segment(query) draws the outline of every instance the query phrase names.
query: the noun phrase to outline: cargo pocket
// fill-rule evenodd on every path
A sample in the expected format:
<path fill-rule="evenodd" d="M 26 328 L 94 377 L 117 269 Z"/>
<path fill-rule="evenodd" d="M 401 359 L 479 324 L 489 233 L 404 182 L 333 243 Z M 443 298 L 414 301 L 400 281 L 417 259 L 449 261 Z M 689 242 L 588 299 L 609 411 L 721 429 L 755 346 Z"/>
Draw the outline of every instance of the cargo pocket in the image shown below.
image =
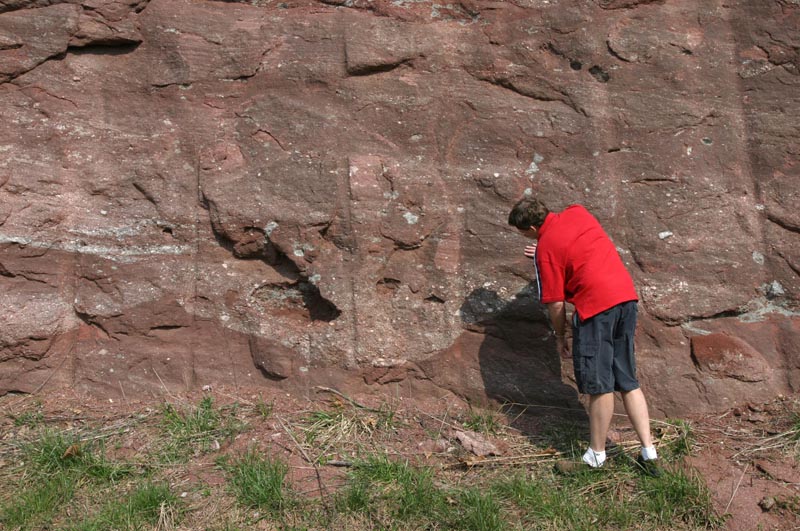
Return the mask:
<path fill-rule="evenodd" d="M 582 343 L 580 353 L 573 353 L 573 364 L 577 386 L 580 392 L 586 394 L 596 394 L 598 388 L 596 362 L 597 345 L 589 343 Z"/>

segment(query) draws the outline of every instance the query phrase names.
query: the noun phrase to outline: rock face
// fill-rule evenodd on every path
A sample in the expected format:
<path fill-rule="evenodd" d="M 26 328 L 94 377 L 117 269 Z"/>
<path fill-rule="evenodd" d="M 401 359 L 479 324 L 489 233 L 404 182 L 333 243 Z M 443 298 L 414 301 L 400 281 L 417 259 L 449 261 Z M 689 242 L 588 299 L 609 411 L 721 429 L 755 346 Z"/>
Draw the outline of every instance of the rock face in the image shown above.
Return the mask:
<path fill-rule="evenodd" d="M 521 255 L 525 242 L 504 223 L 512 203 L 524 193 L 535 193 L 555 208 L 584 203 L 606 226 L 637 283 L 642 304 L 638 341 L 640 373 L 657 414 L 720 409 L 748 395 L 796 392 L 800 386 L 800 180 L 798 116 L 800 112 L 800 5 L 795 1 L 599 0 L 569 3 L 533 0 L 453 2 L 362 0 L 216 2 L 199 0 L 0 0 L 0 392 L 25 392 L 66 384 L 100 394 L 152 393 L 219 382 L 241 385 L 299 385 L 345 369 L 375 386 L 405 378 L 467 396 L 550 404 L 575 403 L 548 336 L 545 316 L 531 293 L 532 263 Z M 744 379 L 731 352 L 746 353 L 765 378 Z"/>

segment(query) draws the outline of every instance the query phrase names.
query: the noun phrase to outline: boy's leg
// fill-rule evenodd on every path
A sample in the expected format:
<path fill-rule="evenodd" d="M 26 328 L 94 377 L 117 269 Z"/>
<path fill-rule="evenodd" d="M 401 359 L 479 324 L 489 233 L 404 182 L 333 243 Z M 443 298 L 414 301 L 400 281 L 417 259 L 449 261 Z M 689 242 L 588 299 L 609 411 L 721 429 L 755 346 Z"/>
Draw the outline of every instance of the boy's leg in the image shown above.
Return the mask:
<path fill-rule="evenodd" d="M 613 324 L 619 311 L 616 306 L 586 320 L 573 319 L 573 361 L 576 379 L 580 393 L 589 395 L 588 409 L 590 429 L 590 447 L 582 459 L 591 466 L 601 466 L 605 458 L 605 445 L 614 410 L 614 385 L 613 372 L 614 352 L 612 346 Z"/>
<path fill-rule="evenodd" d="M 644 395 L 640 389 L 621 393 L 627 414 L 641 442 L 642 446 L 641 455 L 637 457 L 636 461 L 642 472 L 650 476 L 656 477 L 661 476 L 663 472 L 659 463 L 657 451 L 652 445 L 652 441 L 649 426 L 649 416 L 646 401 Z"/>
<path fill-rule="evenodd" d="M 591 449 L 597 452 L 601 452 L 605 451 L 606 440 L 613 414 L 614 408 L 614 397 L 613 393 L 603 393 L 605 394 L 590 395 L 589 402 L 590 444 Z"/>
<path fill-rule="evenodd" d="M 652 448 L 652 442 L 649 423 L 649 415 L 646 400 L 636 377 L 636 367 L 634 339 L 638 310 L 636 302 L 631 302 L 620 305 L 621 316 L 614 338 L 615 357 L 614 362 L 614 375 L 616 388 L 620 391 L 625 409 L 643 448 Z"/>
<path fill-rule="evenodd" d="M 636 389 L 631 391 L 621 393 L 624 406 L 633 427 L 643 447 L 650 447 L 652 444 L 649 421 L 649 415 L 645 397 L 641 389 Z"/>

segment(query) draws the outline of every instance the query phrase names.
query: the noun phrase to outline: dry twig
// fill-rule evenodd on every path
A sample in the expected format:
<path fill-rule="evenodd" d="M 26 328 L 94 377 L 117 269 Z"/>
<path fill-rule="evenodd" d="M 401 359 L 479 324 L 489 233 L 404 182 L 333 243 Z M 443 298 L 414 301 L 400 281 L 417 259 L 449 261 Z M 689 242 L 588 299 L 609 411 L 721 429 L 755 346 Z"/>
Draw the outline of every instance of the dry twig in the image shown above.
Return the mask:
<path fill-rule="evenodd" d="M 283 429 L 295 444 L 305 459 L 314 469 L 318 485 L 319 492 L 325 494 L 326 490 L 322 480 L 319 468 L 318 458 L 313 460 L 309 456 L 304 449 L 299 443 L 290 429 L 286 425 L 281 417 L 277 417 L 277 419 Z M 327 502 L 327 496 L 323 495 L 321 498 L 326 514 L 330 514 L 330 509 Z"/>
<path fill-rule="evenodd" d="M 749 462 L 745 467 L 735 488 L 727 504 L 723 514 L 727 514 L 731 504 L 747 471 L 749 467 Z"/>

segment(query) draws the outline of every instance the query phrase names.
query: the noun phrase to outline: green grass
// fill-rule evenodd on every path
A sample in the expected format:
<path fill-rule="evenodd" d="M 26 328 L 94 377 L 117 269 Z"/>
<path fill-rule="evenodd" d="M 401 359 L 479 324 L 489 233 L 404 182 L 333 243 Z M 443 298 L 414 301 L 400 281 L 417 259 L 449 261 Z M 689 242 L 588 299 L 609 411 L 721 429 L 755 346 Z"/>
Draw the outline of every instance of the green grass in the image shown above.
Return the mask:
<path fill-rule="evenodd" d="M 168 485 L 147 480 L 132 491 L 107 502 L 98 513 L 91 516 L 79 524 L 68 528 L 69 531 L 100 531 L 113 530 L 136 531 L 150 529 L 158 523 L 160 519 L 173 520 L 178 504 L 178 499 L 171 491 Z"/>
<path fill-rule="evenodd" d="M 348 485 L 336 492 L 334 499 L 334 507 L 337 512 L 345 514 L 369 514 L 371 510 L 371 506 L 372 502 L 368 483 L 356 482 Z"/>
<path fill-rule="evenodd" d="M 501 515 L 501 506 L 498 498 L 494 492 L 483 492 L 477 488 L 470 488 L 462 493 L 460 499 L 460 505 L 463 509 L 463 514 L 459 517 L 461 527 L 466 531 L 504 531 L 508 525 Z"/>
<path fill-rule="evenodd" d="M 226 521 L 215 527 L 209 529 L 208 531 L 244 531 L 245 527 L 237 525 L 236 523 L 226 520 Z"/>
<path fill-rule="evenodd" d="M 349 432 L 353 429 L 357 429 L 357 425 L 348 426 L 348 421 L 342 410 L 330 412 L 328 411 L 315 411 L 308 415 L 307 420 L 308 426 L 305 430 L 305 442 L 310 445 L 314 445 L 325 433 L 331 430 L 335 430 L 340 433 Z"/>
<path fill-rule="evenodd" d="M 13 416 L 11 417 L 14 423 L 14 426 L 20 427 L 21 426 L 25 426 L 33 428 L 38 426 L 44 421 L 44 417 L 42 412 L 37 410 L 38 411 L 28 411 L 24 412 L 17 416 Z"/>
<path fill-rule="evenodd" d="M 792 412 L 790 419 L 790 438 L 795 441 L 800 441 L 800 412 Z"/>
<path fill-rule="evenodd" d="M 267 458 L 252 449 L 225 467 L 229 475 L 231 489 L 239 503 L 247 507 L 265 510 L 273 516 L 279 516 L 292 505 L 292 496 L 286 486 L 286 476 L 289 469 L 287 465 L 280 460 Z"/>
<path fill-rule="evenodd" d="M 488 410 L 481 410 L 470 408 L 465 420 L 461 423 L 465 428 L 477 432 L 487 434 L 496 434 L 501 431 L 502 425 L 498 419 L 498 413 Z"/>
<path fill-rule="evenodd" d="M 419 518 L 429 521 L 435 521 L 441 517 L 446 505 L 446 495 L 433 483 L 434 471 L 427 467 L 413 467 L 406 461 L 394 461 L 385 456 L 372 456 L 355 464 L 349 476 L 350 481 L 347 494 L 350 509 L 358 508 L 357 512 L 373 514 L 387 512 L 392 518 L 407 521 L 414 518 Z"/>
<path fill-rule="evenodd" d="M 375 424 L 377 429 L 387 431 L 393 430 L 401 426 L 402 423 L 399 422 L 397 418 L 397 411 L 391 406 L 385 403 L 380 406 L 377 412 L 372 412 L 373 418 L 375 418 Z"/>
<path fill-rule="evenodd" d="M 711 505 L 710 494 L 702 479 L 680 470 L 666 472 L 661 478 L 642 478 L 639 482 L 639 495 L 636 500 L 636 506 L 658 523 L 665 524 L 672 522 L 682 522 L 695 525 L 705 523 L 713 523 L 714 519 L 710 509 Z"/>
<path fill-rule="evenodd" d="M 74 495 L 77 481 L 73 475 L 59 474 L 52 476 L 41 478 L 20 490 L 8 504 L 0 507 L 0 529 L 13 529 L 28 530 L 48 528 L 49 524 L 64 505 L 71 500 Z"/>
<path fill-rule="evenodd" d="M 459 453 L 417 459 L 409 442 L 421 434 L 420 423 L 393 410 L 373 410 L 347 405 L 288 417 L 257 406 L 237 411 L 235 406 L 217 407 L 209 397 L 192 406 L 165 406 L 131 430 L 58 431 L 44 427 L 20 429 L 31 440 L 13 443 L 14 456 L 2 458 L 11 465 L 0 472 L 5 487 L 0 492 L 0 529 L 27 531 L 54 529 L 73 531 L 176 529 L 240 530 L 258 528 L 289 530 L 487 531 L 631 529 L 659 531 L 678 528 L 693 531 L 718 527 L 724 522 L 713 513 L 710 494 L 702 479 L 681 466 L 682 457 L 693 452 L 692 427 L 681 420 L 653 423 L 666 473 L 657 479 L 643 476 L 631 459 L 614 456 L 601 471 L 586 469 L 569 476 L 555 474 L 547 457 L 494 466 L 476 465 L 465 469 Z M 585 446 L 585 427 L 569 421 L 546 423 L 547 432 L 534 439 L 513 435 L 491 411 L 474 410 L 453 428 L 465 427 L 500 438 L 511 437 L 509 451 L 521 456 L 544 455 L 554 446 L 579 450 Z M 265 450 L 238 452 L 235 444 L 208 456 L 213 441 L 237 434 L 245 420 L 253 422 Z M 127 452 L 136 447 L 137 453 L 130 463 L 113 460 L 114 452 Z M 793 500 L 781 500 L 777 510 L 790 510 L 798 504 Z M 324 486 L 320 488 L 312 474 L 314 465 L 321 471 Z M 185 447 L 174 455 L 165 459 L 165 451 L 179 444 Z M 335 469 L 323 455 L 350 466 Z"/>
<path fill-rule="evenodd" d="M 566 457 L 573 458 L 579 458 L 588 446 L 588 425 L 569 418 L 560 419 L 553 418 L 543 426 L 543 431 L 539 437 L 544 445 L 555 449 L 564 453 Z"/>
<path fill-rule="evenodd" d="M 105 447 L 102 442 L 94 443 L 87 443 L 72 435 L 46 430 L 41 435 L 39 439 L 34 442 L 26 443 L 21 446 L 23 460 L 33 467 L 33 471 L 39 475 L 62 473 L 73 471 L 80 476 L 87 476 L 103 481 L 116 481 L 124 477 L 132 472 L 132 466 L 127 464 L 109 461 L 105 454 Z"/>
<path fill-rule="evenodd" d="M 19 446 L 20 456 L 26 475 L 17 483 L 18 493 L 0 507 L 0 522 L 10 529 L 35 529 L 47 526 L 74 497 L 77 491 L 85 485 L 112 484 L 135 472 L 130 464 L 114 462 L 106 458 L 104 445 L 100 443 L 84 442 L 73 434 L 44 430 L 36 440 L 23 443 Z"/>
<path fill-rule="evenodd" d="M 567 485 L 560 485 L 556 482 L 544 479 L 527 479 L 520 476 L 516 476 L 508 480 L 499 483 L 492 489 L 499 493 L 502 498 L 506 499 L 519 509 L 525 523 L 533 528 L 546 528 L 550 526 L 554 529 L 591 529 L 592 521 L 595 517 L 587 508 L 585 503 L 577 492 L 581 487 L 580 482 L 572 478 Z"/>
<path fill-rule="evenodd" d="M 664 439 L 666 442 L 660 445 L 658 449 L 661 458 L 669 460 L 677 459 L 691 454 L 692 449 L 694 445 L 694 437 L 692 427 L 690 423 L 681 419 L 667 419 L 664 424 L 655 428 L 654 432 L 658 435 L 670 431 L 675 434 L 675 438 Z"/>
<path fill-rule="evenodd" d="M 633 464 L 608 463 L 608 470 L 594 471 L 589 469 L 569 476 L 546 474 L 529 477 L 517 475 L 494 484 L 493 489 L 500 497 L 513 505 L 525 521 L 525 528 L 586 530 L 599 529 L 667 529 L 679 524 L 688 529 L 717 527 L 721 522 L 712 512 L 709 492 L 701 478 L 679 470 L 668 470 L 659 478 L 646 477 L 636 471 Z"/>
<path fill-rule="evenodd" d="M 259 397 L 255 405 L 255 410 L 261 417 L 265 419 L 270 417 L 274 409 L 274 402 L 267 403 L 262 396 L 259 395 Z"/>
<path fill-rule="evenodd" d="M 38 473 L 50 473 L 82 467 L 90 454 L 85 451 L 78 438 L 73 435 L 45 430 L 38 439 L 32 442 L 26 442 L 21 445 L 21 451 L 23 460 L 33 467 L 34 471 Z M 66 452 L 72 447 L 77 449 L 73 452 Z"/>
<path fill-rule="evenodd" d="M 364 515 L 368 520 L 379 522 L 378 528 L 417 529 L 449 529 L 469 531 L 497 531 L 509 529 L 569 529 L 583 531 L 602 529 L 667 529 L 677 522 L 686 528 L 709 528 L 719 524 L 710 511 L 710 498 L 701 480 L 680 472 L 668 472 L 661 478 L 648 478 L 640 475 L 630 466 L 619 464 L 599 473 L 588 469 L 570 476 L 557 476 L 547 470 L 533 477 L 517 474 L 491 482 L 481 481 L 482 485 L 436 485 L 432 468 L 411 466 L 407 461 L 390 459 L 385 456 L 372 456 L 355 465 L 349 475 L 348 485 L 337 493 L 335 508 L 338 512 Z"/>
<path fill-rule="evenodd" d="M 349 439 L 370 438 L 378 432 L 388 432 L 400 426 L 396 418 L 396 411 L 385 405 L 376 410 L 371 410 L 340 405 L 328 410 L 318 410 L 312 412 L 305 417 L 304 439 L 307 444 L 325 446 L 327 442 L 338 439 Z"/>
<path fill-rule="evenodd" d="M 221 440 L 233 437 L 245 429 L 245 424 L 237 419 L 236 414 L 237 409 L 235 403 L 225 416 L 214 405 L 212 397 L 206 395 L 196 407 L 192 406 L 179 407 L 168 403 L 162 407 L 162 428 L 168 437 L 162 454 L 167 461 L 184 461 L 194 454 L 205 453 L 217 448 Z"/>

